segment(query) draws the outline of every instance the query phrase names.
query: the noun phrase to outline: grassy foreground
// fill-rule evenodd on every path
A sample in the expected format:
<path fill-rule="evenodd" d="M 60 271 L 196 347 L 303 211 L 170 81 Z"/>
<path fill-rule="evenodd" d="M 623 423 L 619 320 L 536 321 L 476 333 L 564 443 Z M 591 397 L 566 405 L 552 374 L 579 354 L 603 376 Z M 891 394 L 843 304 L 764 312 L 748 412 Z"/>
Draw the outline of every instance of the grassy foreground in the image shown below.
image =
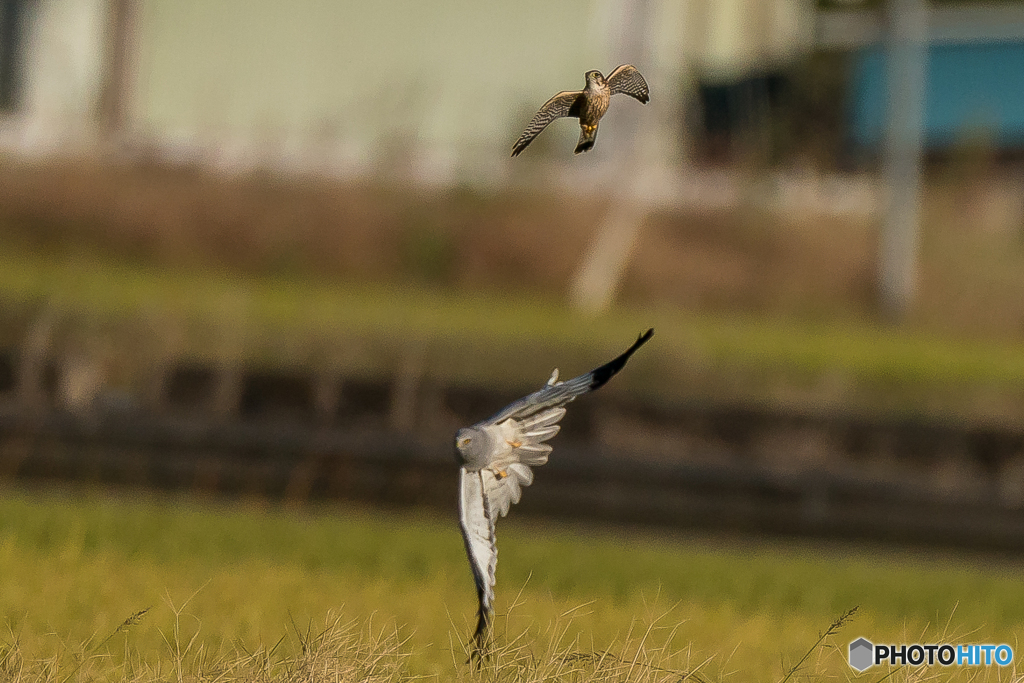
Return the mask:
<path fill-rule="evenodd" d="M 701 681 L 780 681 L 810 652 L 790 680 L 857 678 L 874 682 L 891 672 L 876 667 L 858 678 L 845 662 L 846 645 L 860 635 L 877 642 L 1008 643 L 1016 648 L 1024 627 L 1024 593 L 1018 560 L 807 543 L 731 541 L 609 530 L 551 527 L 514 517 L 499 524 L 497 653 L 480 675 L 466 667 L 462 640 L 471 632 L 475 595 L 454 520 L 416 511 L 387 514 L 343 507 L 295 510 L 179 498 L 127 497 L 80 491 L 59 493 L 5 489 L 0 502 L 0 605 L 5 623 L 0 639 L 0 680 L 407 680 L 420 675 L 446 680 L 679 680 L 686 672 Z M 1012 680 L 1019 676 L 1017 662 L 1004 669 L 900 669 L 892 679 Z M 836 618 L 857 605 L 860 610 L 838 631 L 816 644 Z"/>

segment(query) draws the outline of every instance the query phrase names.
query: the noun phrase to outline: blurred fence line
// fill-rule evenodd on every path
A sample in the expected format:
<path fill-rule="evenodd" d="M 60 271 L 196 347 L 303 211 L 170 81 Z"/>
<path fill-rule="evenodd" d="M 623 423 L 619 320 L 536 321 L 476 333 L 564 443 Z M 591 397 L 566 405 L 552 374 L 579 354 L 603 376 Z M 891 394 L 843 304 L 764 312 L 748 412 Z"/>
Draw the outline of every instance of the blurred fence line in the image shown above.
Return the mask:
<path fill-rule="evenodd" d="M 808 415 L 769 406 L 663 403 L 596 394 L 572 405 L 550 462 L 539 470 L 520 507 L 526 513 L 560 518 L 692 529 L 718 529 L 1024 550 L 1024 430 L 923 420 L 880 420 L 840 414 Z M 17 351 L 0 352 L 0 476 L 7 479 L 64 480 L 288 501 L 343 499 L 382 505 L 426 505 L 454 511 L 456 470 L 450 444 L 453 427 L 480 419 L 515 396 L 506 389 L 460 384 L 425 387 L 414 363 L 396 366 L 392 373 L 372 377 L 170 363 L 152 406 L 100 397 L 86 406 L 69 405 L 59 397 L 66 366 L 49 359 L 38 377 L 22 370 Z M 27 378 L 38 385 L 29 395 L 18 385 Z M 43 396 L 42 404 L 26 404 L 25 395 Z"/>

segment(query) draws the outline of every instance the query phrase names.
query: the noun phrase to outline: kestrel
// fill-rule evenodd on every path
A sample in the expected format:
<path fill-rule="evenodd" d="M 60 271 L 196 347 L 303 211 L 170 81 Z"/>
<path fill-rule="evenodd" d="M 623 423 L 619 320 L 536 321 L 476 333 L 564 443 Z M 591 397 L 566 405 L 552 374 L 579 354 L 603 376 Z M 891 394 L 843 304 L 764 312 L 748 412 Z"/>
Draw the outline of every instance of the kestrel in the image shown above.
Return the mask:
<path fill-rule="evenodd" d="M 581 395 L 601 387 L 626 364 L 631 355 L 654 335 L 652 328 L 639 337 L 633 345 L 617 358 L 585 374 L 560 383 L 556 367 L 545 387 L 510 404 L 489 419 L 459 430 L 455 436 L 456 458 L 461 467 L 459 505 L 460 525 L 478 594 L 478 621 L 474 636 L 474 657 L 482 656 L 493 607 L 497 549 L 495 535 L 495 522 L 498 516 L 505 516 L 511 505 L 520 501 L 522 487 L 530 485 L 533 479 L 531 467 L 545 464 L 553 447 L 545 443 L 560 430 L 558 423 L 567 410 L 563 406 Z"/>
<path fill-rule="evenodd" d="M 516 157 L 555 119 L 563 117 L 575 117 L 579 119 L 581 134 L 574 153 L 578 154 L 589 150 L 595 145 L 599 121 L 608 109 L 611 95 L 622 93 L 631 96 L 645 104 L 649 101 L 649 88 L 643 77 L 633 66 L 626 64 L 618 67 L 606 78 L 597 70 L 585 72 L 586 86 L 582 91 L 565 91 L 558 93 L 542 106 L 513 147 L 511 156 Z"/>

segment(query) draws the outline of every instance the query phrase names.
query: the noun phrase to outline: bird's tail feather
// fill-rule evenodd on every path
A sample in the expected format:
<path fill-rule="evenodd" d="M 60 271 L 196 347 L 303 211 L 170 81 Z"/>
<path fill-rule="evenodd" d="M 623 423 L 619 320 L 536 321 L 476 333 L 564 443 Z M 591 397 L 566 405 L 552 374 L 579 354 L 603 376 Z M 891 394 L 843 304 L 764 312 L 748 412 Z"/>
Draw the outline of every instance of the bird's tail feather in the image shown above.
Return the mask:
<path fill-rule="evenodd" d="M 596 125 L 591 128 L 589 127 L 581 127 L 581 132 L 574 154 L 579 154 L 588 151 L 594 147 L 597 135 L 597 127 Z"/>

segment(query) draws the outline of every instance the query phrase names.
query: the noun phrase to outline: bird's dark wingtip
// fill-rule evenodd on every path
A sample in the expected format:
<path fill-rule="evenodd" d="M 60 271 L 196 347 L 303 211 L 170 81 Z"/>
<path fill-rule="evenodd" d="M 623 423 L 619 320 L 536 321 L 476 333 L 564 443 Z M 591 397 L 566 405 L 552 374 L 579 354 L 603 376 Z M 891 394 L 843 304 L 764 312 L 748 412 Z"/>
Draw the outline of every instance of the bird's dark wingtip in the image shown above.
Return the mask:
<path fill-rule="evenodd" d="M 478 669 L 481 667 L 483 660 L 487 659 L 489 653 L 488 646 L 488 640 L 491 612 L 482 606 L 481 607 L 478 613 L 478 622 L 473 637 L 472 649 L 467 664 L 473 663 Z"/>
<path fill-rule="evenodd" d="M 590 389 L 594 390 L 602 386 L 624 366 L 634 352 L 654 335 L 654 328 L 650 328 L 639 336 L 636 342 L 618 357 L 591 372 L 592 378 Z"/>
<path fill-rule="evenodd" d="M 513 144 L 511 154 L 512 157 L 515 157 L 522 153 L 530 144 L 532 142 L 532 138 L 526 139 L 524 141 L 525 133 Z"/>

